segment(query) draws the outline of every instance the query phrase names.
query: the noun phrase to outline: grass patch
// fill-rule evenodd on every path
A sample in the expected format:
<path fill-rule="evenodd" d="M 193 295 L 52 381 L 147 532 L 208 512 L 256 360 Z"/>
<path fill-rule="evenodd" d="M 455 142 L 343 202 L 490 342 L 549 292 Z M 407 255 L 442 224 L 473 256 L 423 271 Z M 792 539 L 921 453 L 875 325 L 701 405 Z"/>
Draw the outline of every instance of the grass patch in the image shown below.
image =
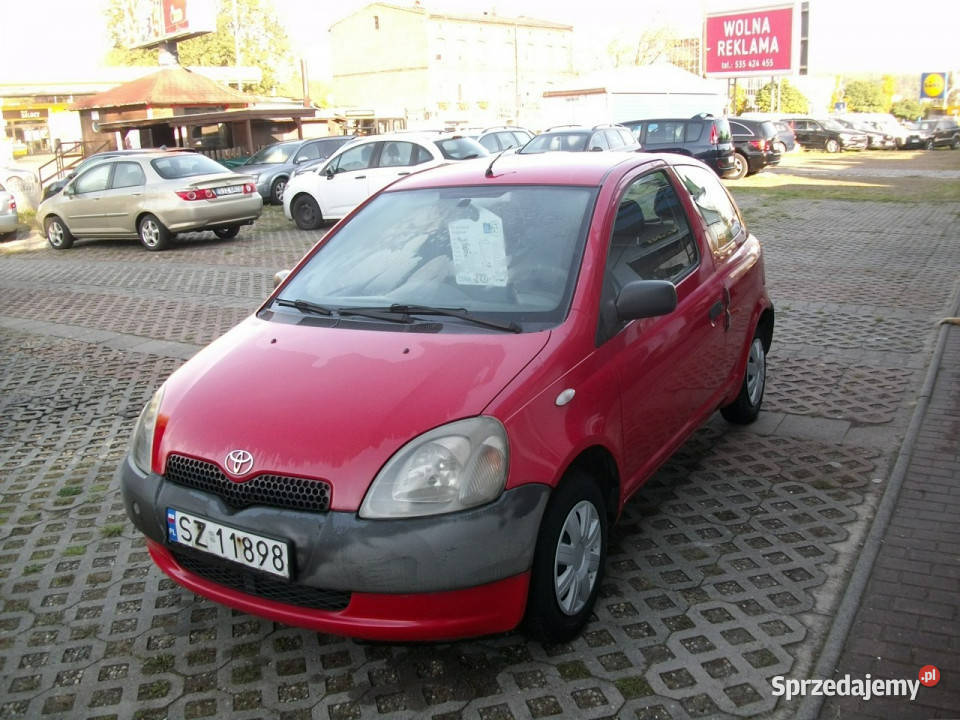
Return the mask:
<path fill-rule="evenodd" d="M 77 486 L 68 486 L 60 489 L 57 494 L 61 497 L 72 497 L 81 494 L 84 488 Z"/>
<path fill-rule="evenodd" d="M 113 524 L 102 527 L 102 533 L 104 537 L 119 537 L 122 533 L 124 528 L 123 524 Z"/>
<path fill-rule="evenodd" d="M 65 549 L 63 555 L 66 557 L 83 555 L 85 552 L 84 546 L 74 545 L 75 546 L 70 546 Z"/>
<path fill-rule="evenodd" d="M 45 565 L 34 563 L 36 564 L 31 564 L 24 567 L 22 573 L 24 575 L 28 575 L 35 574 L 42 571 Z"/>

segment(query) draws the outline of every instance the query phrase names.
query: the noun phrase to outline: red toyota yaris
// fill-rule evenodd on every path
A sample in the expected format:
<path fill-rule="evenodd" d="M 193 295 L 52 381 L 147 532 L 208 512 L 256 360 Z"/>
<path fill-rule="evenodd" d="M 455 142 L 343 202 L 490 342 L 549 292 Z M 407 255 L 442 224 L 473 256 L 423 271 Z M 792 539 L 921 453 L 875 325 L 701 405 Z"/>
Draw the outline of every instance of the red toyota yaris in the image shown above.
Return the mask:
<path fill-rule="evenodd" d="M 257 312 L 195 356 L 165 382 L 142 412 L 120 472 L 126 509 L 160 568 L 184 587 L 218 602 L 288 624 L 339 634 L 386 640 L 444 639 L 510 630 L 523 621 L 534 637 L 561 642 L 578 633 L 590 614 L 602 578 L 609 528 L 627 500 L 690 434 L 718 408 L 730 422 L 750 423 L 760 410 L 775 314 L 765 289 L 761 247 L 711 169 L 689 157 L 630 153 L 557 153 L 471 161 L 408 176 L 373 197 L 331 230 L 304 258 Z"/>

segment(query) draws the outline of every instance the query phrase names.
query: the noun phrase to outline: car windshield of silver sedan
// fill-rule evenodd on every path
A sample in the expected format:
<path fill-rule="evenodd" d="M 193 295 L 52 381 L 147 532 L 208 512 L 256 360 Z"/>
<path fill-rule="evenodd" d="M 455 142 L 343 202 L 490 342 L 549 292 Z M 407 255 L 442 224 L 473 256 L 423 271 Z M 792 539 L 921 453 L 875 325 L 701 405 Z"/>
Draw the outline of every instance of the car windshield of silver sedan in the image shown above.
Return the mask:
<path fill-rule="evenodd" d="M 286 163 L 297 147 L 293 144 L 275 144 L 263 148 L 248 159 L 244 164 L 247 165 L 272 164 L 279 164 Z"/>
<path fill-rule="evenodd" d="M 490 152 L 476 141 L 467 137 L 457 137 L 455 138 L 440 139 L 432 141 L 438 148 L 445 159 L 452 160 L 464 160 L 488 156 Z"/>
<path fill-rule="evenodd" d="M 203 155 L 190 153 L 192 154 L 174 155 L 150 160 L 151 167 L 164 179 L 174 179 L 202 175 L 227 173 L 231 172 L 228 168 Z"/>
<path fill-rule="evenodd" d="M 539 135 L 526 144 L 519 152 L 525 154 L 559 151 L 585 151 L 590 132 L 570 132 L 568 133 L 554 133 Z"/>
<path fill-rule="evenodd" d="M 332 236 L 288 282 L 271 309 L 292 314 L 291 307 L 302 312 L 380 319 L 382 314 L 400 315 L 464 329 L 465 314 L 486 320 L 529 331 L 556 325 L 565 318 L 577 276 L 595 196 L 594 188 L 569 186 L 503 186 L 426 189 L 388 192 L 378 196 Z M 307 304 L 323 309 L 314 312 Z"/>

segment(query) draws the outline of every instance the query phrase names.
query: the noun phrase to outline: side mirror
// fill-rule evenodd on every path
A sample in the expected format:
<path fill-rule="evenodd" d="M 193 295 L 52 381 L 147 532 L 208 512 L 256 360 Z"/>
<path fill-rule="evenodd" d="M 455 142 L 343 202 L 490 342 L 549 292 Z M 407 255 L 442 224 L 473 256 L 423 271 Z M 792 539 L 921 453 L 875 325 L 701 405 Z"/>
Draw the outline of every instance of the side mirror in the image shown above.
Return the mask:
<path fill-rule="evenodd" d="M 273 277 L 273 284 L 274 288 L 278 287 L 287 277 L 290 273 L 292 271 L 288 269 L 286 270 L 281 270 L 275 273 Z"/>
<path fill-rule="evenodd" d="M 72 197 L 75 193 L 74 187 L 72 183 L 68 183 L 62 190 L 63 195 L 67 197 Z"/>
<path fill-rule="evenodd" d="M 600 146 L 595 146 L 591 148 L 591 152 L 598 152 L 603 151 L 603 148 L 599 147 Z"/>
<path fill-rule="evenodd" d="M 676 289 L 672 282 L 659 280 L 638 280 L 629 283 L 622 288 L 616 300 L 616 307 L 618 318 L 623 321 L 669 314 L 676 309 L 677 303 Z"/>
<path fill-rule="evenodd" d="M 327 168 L 326 173 L 325 173 L 328 180 L 333 179 L 333 178 L 335 174 L 332 168 Z"/>

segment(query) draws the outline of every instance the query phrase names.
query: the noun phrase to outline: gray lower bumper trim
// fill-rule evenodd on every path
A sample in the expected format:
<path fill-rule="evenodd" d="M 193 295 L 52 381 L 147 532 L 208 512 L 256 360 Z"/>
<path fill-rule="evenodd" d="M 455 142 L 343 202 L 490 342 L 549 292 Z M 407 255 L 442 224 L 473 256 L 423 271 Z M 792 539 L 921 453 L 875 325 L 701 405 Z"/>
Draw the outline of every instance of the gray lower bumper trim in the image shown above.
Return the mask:
<path fill-rule="evenodd" d="M 531 566 L 541 519 L 551 488 L 535 483 L 505 491 L 496 502 L 471 510 L 426 518 L 387 520 L 363 520 L 354 512 L 308 513 L 262 506 L 233 512 L 218 497 L 171 483 L 156 475 L 143 476 L 126 458 L 118 469 L 126 512 L 138 529 L 157 543 L 166 544 L 166 508 L 173 507 L 229 526 L 289 540 L 293 548 L 295 583 L 326 589 L 376 593 L 418 593 L 462 589 L 492 582 L 527 571 Z"/>

